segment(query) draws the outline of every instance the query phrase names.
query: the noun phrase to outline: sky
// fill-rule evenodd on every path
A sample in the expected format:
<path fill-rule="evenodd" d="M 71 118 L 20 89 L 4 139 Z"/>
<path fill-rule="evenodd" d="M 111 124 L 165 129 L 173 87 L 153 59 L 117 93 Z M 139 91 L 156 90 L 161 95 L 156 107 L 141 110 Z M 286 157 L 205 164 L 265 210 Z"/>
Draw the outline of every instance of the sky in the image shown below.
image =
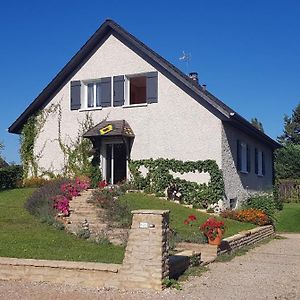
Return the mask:
<path fill-rule="evenodd" d="M 190 1 L 182 0 L 120 1 L 114 0 L 106 1 L 98 0 L 80 1 L 74 0 L 28 1 L 17 1 L 11 0 L 1 2 L 0 19 L 1 56 L 0 79 L 1 94 L 0 99 L 2 106 L 0 112 L 0 141 L 4 142 L 5 148 L 2 154 L 8 162 L 19 162 L 19 136 L 6 132 L 8 128 L 107 18 L 111 18 L 155 51 L 185 72 L 198 71 L 200 84 L 206 84 L 208 90 L 248 120 L 256 116 L 263 124 L 266 133 L 274 139 L 283 131 L 283 114 L 290 115 L 300 100 L 300 1 L 284 0 L 230 0 Z M 188 67 L 178 58 L 182 56 L 182 51 L 192 54 Z"/>

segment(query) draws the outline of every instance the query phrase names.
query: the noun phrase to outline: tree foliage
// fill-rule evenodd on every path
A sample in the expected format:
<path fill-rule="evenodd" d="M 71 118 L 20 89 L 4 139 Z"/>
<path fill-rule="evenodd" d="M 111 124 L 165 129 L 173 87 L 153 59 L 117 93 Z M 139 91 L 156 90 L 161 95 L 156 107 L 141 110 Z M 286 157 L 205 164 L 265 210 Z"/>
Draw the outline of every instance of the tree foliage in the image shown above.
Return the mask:
<path fill-rule="evenodd" d="M 289 143 L 300 145 L 300 101 L 294 110 L 291 116 L 292 117 L 290 117 L 286 115 L 284 117 L 284 131 L 282 135 L 278 137 L 278 141 L 283 145 L 287 145 Z"/>
<path fill-rule="evenodd" d="M 279 179 L 295 178 L 300 178 L 300 145 L 295 145 L 290 143 L 286 145 L 286 146 L 282 148 L 277 150 L 275 156 L 275 165 L 276 177 Z"/>
<path fill-rule="evenodd" d="M 251 119 L 251 124 L 259 130 L 263 132 L 264 132 L 264 130 L 262 122 L 260 122 L 256 117 Z"/>

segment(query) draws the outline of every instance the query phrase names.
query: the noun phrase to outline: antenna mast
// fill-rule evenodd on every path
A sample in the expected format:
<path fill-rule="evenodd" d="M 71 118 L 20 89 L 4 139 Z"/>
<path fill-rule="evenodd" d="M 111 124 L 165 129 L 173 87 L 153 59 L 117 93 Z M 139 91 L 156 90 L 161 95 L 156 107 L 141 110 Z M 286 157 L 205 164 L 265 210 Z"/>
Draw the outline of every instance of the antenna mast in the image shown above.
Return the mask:
<path fill-rule="evenodd" d="M 191 58 L 191 53 L 187 53 L 184 51 L 183 50 L 183 54 L 179 59 L 179 60 L 185 62 L 186 64 L 186 74 L 188 74 L 189 70 L 188 72 L 189 66 L 189 61 L 190 63 L 192 56 Z"/>

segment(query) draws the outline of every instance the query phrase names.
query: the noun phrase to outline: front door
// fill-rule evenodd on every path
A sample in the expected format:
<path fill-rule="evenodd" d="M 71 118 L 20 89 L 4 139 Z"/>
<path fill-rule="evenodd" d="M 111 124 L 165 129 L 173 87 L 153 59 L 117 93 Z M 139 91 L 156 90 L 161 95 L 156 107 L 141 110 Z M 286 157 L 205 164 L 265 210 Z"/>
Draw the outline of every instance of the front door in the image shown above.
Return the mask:
<path fill-rule="evenodd" d="M 124 142 L 119 144 L 106 144 L 106 156 L 105 154 L 106 160 L 105 177 L 107 182 L 110 184 L 116 184 L 122 181 L 126 180 L 127 169 L 126 150 Z"/>

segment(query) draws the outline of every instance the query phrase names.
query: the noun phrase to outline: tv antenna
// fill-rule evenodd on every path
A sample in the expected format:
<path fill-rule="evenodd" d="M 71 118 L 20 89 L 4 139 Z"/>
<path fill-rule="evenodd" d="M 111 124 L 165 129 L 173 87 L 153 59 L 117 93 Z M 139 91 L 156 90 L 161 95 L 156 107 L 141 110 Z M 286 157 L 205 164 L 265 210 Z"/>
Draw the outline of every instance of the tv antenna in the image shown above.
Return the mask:
<path fill-rule="evenodd" d="M 186 72 L 188 75 L 189 63 L 190 62 L 192 57 L 191 54 L 192 53 L 186 53 L 184 50 L 183 53 L 181 57 L 179 57 L 179 60 L 185 62 L 186 64 Z"/>

